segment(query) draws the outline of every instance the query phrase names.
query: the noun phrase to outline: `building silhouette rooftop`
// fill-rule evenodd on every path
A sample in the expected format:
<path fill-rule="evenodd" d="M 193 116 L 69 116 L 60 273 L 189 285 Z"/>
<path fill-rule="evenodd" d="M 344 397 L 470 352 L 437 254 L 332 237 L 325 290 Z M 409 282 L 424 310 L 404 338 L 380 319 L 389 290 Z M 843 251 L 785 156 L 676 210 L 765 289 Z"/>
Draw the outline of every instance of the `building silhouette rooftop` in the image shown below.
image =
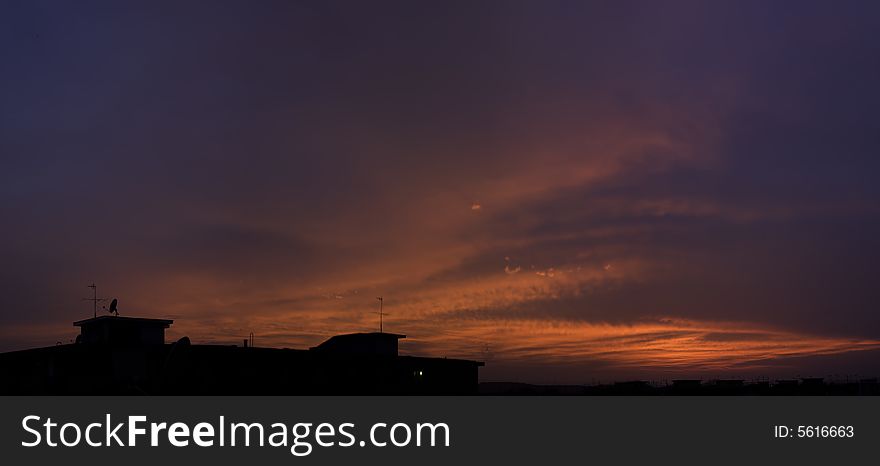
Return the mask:
<path fill-rule="evenodd" d="M 119 346 L 164 345 L 164 332 L 172 324 L 174 320 L 110 316 L 102 316 L 74 322 L 73 326 L 80 327 L 80 334 L 77 338 L 77 343 Z"/>
<path fill-rule="evenodd" d="M 398 341 L 407 337 L 405 335 L 381 332 L 372 332 L 370 333 L 358 333 L 338 335 L 332 337 L 315 347 L 310 348 L 310 350 L 340 353 L 353 353 L 392 356 L 398 356 Z"/>
<path fill-rule="evenodd" d="M 73 322 L 80 330 L 75 343 L 36 348 L 0 354 L 0 394 L 152 394 L 229 395 L 233 394 L 274 395 L 308 394 L 312 395 L 355 394 L 477 394 L 479 368 L 484 363 L 477 361 L 431 357 L 403 356 L 398 354 L 398 342 L 406 335 L 381 332 L 335 335 L 311 349 L 298 349 L 255 347 L 246 340 L 243 345 L 193 344 L 187 336 L 166 344 L 164 331 L 175 322 L 167 319 L 102 316 Z"/>

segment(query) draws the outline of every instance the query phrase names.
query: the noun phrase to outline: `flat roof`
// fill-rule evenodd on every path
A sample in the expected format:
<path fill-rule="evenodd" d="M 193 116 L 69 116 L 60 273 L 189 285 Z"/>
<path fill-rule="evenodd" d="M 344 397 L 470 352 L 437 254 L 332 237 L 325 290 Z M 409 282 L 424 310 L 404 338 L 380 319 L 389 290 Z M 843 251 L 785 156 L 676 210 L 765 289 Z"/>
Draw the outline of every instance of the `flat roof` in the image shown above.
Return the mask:
<path fill-rule="evenodd" d="M 88 325 L 105 321 L 122 322 L 143 324 L 152 325 L 161 325 L 167 329 L 173 322 L 174 320 L 162 319 L 127 317 L 115 316 L 100 316 L 74 322 L 73 325 L 78 326 Z"/>
<path fill-rule="evenodd" d="M 361 333 L 357 333 L 341 334 L 332 336 L 331 338 L 359 337 L 369 336 L 393 337 L 397 339 L 405 339 L 407 335 L 384 332 L 363 332 Z"/>
<path fill-rule="evenodd" d="M 309 349 L 314 350 L 322 350 L 337 344 L 352 344 L 353 341 L 359 344 L 369 341 L 384 340 L 383 341 L 404 339 L 407 335 L 382 332 L 365 332 L 363 333 L 354 333 L 334 335 L 318 345 Z"/>

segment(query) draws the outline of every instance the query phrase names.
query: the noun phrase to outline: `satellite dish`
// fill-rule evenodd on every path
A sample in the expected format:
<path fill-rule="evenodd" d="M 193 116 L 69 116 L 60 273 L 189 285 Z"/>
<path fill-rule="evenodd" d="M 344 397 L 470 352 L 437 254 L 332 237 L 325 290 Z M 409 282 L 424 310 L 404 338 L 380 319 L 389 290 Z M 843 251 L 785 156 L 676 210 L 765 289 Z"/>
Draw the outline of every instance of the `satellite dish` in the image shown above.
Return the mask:
<path fill-rule="evenodd" d="M 108 309 L 108 313 L 115 313 L 116 316 L 118 316 L 118 308 L 117 310 L 118 301 L 115 297 L 111 302 L 109 307 Z"/>

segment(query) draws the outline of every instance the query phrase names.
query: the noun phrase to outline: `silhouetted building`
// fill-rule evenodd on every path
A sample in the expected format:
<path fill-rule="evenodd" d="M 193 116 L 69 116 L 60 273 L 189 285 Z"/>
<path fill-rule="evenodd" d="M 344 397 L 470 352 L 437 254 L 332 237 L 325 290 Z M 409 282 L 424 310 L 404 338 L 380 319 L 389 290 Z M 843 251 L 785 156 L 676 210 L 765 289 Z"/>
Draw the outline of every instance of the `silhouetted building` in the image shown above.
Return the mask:
<path fill-rule="evenodd" d="M 80 327 L 81 333 L 77 338 L 77 343 L 98 344 L 117 346 L 164 345 L 164 331 L 174 322 L 170 320 L 111 316 L 101 316 L 93 318 L 74 322 L 74 326 Z"/>
<path fill-rule="evenodd" d="M 484 363 L 470 360 L 398 356 L 398 341 L 406 336 L 389 333 L 360 333 L 335 336 L 309 350 L 280 349 L 214 345 L 193 345 L 186 336 L 171 344 L 164 344 L 164 331 L 174 322 L 170 320 L 104 316 L 73 323 L 82 331 L 76 343 L 0 354 L 0 394 L 276 394 L 477 394 L 478 369 Z"/>
<path fill-rule="evenodd" d="M 702 388 L 702 380 L 686 379 L 672 380 L 671 393 L 678 395 L 686 395 L 697 394 Z"/>
<path fill-rule="evenodd" d="M 799 392 L 801 393 L 813 395 L 820 395 L 825 393 L 826 387 L 823 378 L 802 378 L 800 382 Z"/>
<path fill-rule="evenodd" d="M 880 385 L 877 378 L 867 378 L 859 380 L 859 394 L 864 395 L 880 395 Z"/>
<path fill-rule="evenodd" d="M 707 384 L 707 390 L 711 390 L 714 394 L 721 395 L 734 395 L 743 393 L 745 385 L 743 380 L 737 379 L 718 379 Z"/>
<path fill-rule="evenodd" d="M 334 336 L 317 346 L 312 348 L 313 351 L 321 351 L 342 353 L 375 354 L 375 355 L 398 356 L 398 341 L 407 337 L 404 335 L 380 332 L 373 332 L 371 333 L 359 333 L 340 335 Z"/>
<path fill-rule="evenodd" d="M 772 384 L 771 389 L 774 394 L 783 395 L 792 395 L 796 394 L 799 388 L 798 380 L 791 380 L 787 379 L 785 380 L 778 380 Z"/>
<path fill-rule="evenodd" d="M 645 381 L 625 381 L 623 382 L 617 382 L 613 384 L 614 390 L 621 394 L 648 394 L 652 389 L 651 385 Z"/>

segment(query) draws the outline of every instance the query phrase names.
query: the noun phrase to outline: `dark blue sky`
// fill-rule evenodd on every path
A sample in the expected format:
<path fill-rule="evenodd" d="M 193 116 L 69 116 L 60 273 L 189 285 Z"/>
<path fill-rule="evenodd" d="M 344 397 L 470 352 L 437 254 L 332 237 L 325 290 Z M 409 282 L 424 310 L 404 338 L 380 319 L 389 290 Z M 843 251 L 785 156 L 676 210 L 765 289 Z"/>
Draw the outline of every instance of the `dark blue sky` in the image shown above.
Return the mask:
<path fill-rule="evenodd" d="M 176 318 L 174 332 L 205 342 L 236 342 L 252 331 L 265 345 L 306 347 L 332 334 L 372 328 L 374 296 L 385 295 L 389 328 L 410 335 L 402 351 L 486 359 L 486 380 L 573 381 L 672 374 L 815 375 L 880 372 L 877 264 L 880 257 L 880 117 L 880 8 L 873 2 L 71 2 L 12 1 L 0 3 L 0 214 L 1 350 L 47 345 L 73 338 L 72 321 L 90 315 L 87 284 L 97 281 L 100 293 L 119 298 L 122 314 Z"/>

